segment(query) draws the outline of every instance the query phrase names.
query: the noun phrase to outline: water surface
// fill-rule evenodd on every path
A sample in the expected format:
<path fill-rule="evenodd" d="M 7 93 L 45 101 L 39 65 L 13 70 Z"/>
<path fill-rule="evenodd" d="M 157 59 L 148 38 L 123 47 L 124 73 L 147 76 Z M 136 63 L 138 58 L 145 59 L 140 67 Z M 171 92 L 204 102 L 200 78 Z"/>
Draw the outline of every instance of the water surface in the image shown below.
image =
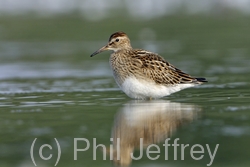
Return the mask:
<path fill-rule="evenodd" d="M 77 42 L 71 40 L 64 42 L 54 40 L 49 42 L 45 41 L 14 40 L 1 42 L 0 85 L 0 166 L 9 167 L 34 166 L 31 160 L 30 153 L 31 143 L 37 138 L 34 148 L 34 156 L 37 166 L 54 166 L 57 158 L 57 145 L 54 137 L 59 142 L 61 149 L 61 157 L 57 166 L 109 166 L 113 163 L 135 166 L 205 166 L 211 162 L 206 146 L 207 143 L 214 151 L 216 144 L 220 145 L 211 166 L 249 166 L 250 116 L 250 80 L 249 75 L 250 69 L 249 48 L 245 45 L 233 45 L 227 39 L 233 38 L 247 40 L 241 35 L 232 37 L 225 34 L 226 38 L 218 40 L 225 42 L 220 45 L 209 38 L 199 45 L 198 39 L 202 39 L 199 32 L 169 39 L 165 36 L 158 40 L 135 40 L 132 45 L 157 52 L 173 64 L 184 71 L 198 77 L 206 77 L 209 82 L 200 86 L 181 91 L 159 100 L 148 101 L 132 100 L 122 93 L 115 83 L 108 64 L 108 53 L 104 53 L 92 58 L 88 56 L 97 49 L 106 43 L 106 41 L 89 41 Z M 123 144 L 121 161 L 110 161 L 107 155 L 107 160 L 103 160 L 104 151 L 98 148 L 96 152 L 96 160 L 93 160 L 93 151 L 94 137 L 97 144 L 102 144 L 110 148 L 111 139 L 120 138 Z M 174 159 L 174 148 L 170 146 L 168 160 L 165 159 L 164 142 L 167 137 L 171 138 L 170 143 L 173 144 L 175 138 L 179 138 L 178 144 L 189 144 L 184 154 L 185 159 L 181 161 L 181 148 L 178 148 L 177 160 Z M 74 138 L 84 138 L 90 141 L 90 150 L 78 153 L 77 160 L 74 160 Z M 151 144 L 157 144 L 161 151 L 157 160 L 150 160 L 146 155 L 146 147 Z M 138 157 L 140 153 L 137 138 L 141 137 L 145 139 L 143 156 L 141 160 L 130 160 L 126 150 L 134 151 L 134 155 Z M 200 160 L 194 160 L 190 154 L 191 146 L 197 144 L 204 146 L 204 157 Z M 53 153 L 51 160 L 44 160 L 39 157 L 39 148 L 44 144 L 50 144 L 53 149 L 45 147 L 43 151 L 44 158 Z M 86 142 L 79 142 L 79 148 L 86 148 Z M 218 31 L 220 36 L 222 32 L 215 28 L 214 33 Z M 153 158 L 158 154 L 152 154 Z"/>

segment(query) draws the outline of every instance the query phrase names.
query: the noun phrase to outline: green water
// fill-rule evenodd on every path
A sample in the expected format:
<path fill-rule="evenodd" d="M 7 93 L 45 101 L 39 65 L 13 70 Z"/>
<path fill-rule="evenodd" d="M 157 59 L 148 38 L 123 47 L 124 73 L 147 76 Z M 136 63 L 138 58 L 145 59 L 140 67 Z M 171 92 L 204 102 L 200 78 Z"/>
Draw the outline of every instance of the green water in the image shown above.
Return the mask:
<path fill-rule="evenodd" d="M 239 16 L 214 18 L 203 16 L 198 17 L 174 16 L 147 21 L 137 21 L 124 18 L 117 22 L 115 18 L 98 22 L 89 22 L 83 19 L 71 16 L 54 18 L 19 18 L 9 17 L 0 19 L 0 70 L 0 167 L 23 167 L 34 166 L 30 156 L 31 143 L 37 138 L 33 149 L 36 166 L 55 166 L 58 150 L 55 137 L 61 147 L 61 156 L 57 166 L 112 166 L 113 161 L 103 159 L 103 153 L 100 148 L 96 149 L 96 160 L 93 160 L 93 138 L 97 144 L 102 144 L 110 148 L 110 138 L 119 138 L 123 144 L 121 151 L 127 148 L 133 148 L 135 157 L 140 154 L 137 138 L 143 137 L 146 141 L 142 159 L 125 162 L 133 166 L 205 166 L 211 162 L 206 146 L 208 143 L 213 153 L 216 144 L 220 144 L 211 166 L 250 166 L 250 146 L 250 65 L 250 24 L 249 19 Z M 130 36 L 133 46 L 157 52 L 170 62 L 184 71 L 198 77 L 206 77 L 209 82 L 199 87 L 187 89 L 160 100 L 146 101 L 134 101 L 121 92 L 115 83 L 108 64 L 108 53 L 103 53 L 92 58 L 88 56 L 106 43 L 110 34 L 119 30 L 123 30 Z M 165 157 L 164 142 L 167 137 L 171 137 L 170 143 L 179 138 L 178 144 L 189 144 L 184 153 L 184 160 L 181 160 L 181 147 L 177 148 L 177 160 L 174 159 L 174 147 L 169 147 L 167 161 Z M 77 160 L 74 160 L 74 142 L 75 138 L 83 138 L 90 141 L 89 150 L 78 152 Z M 204 147 L 204 157 L 200 160 L 193 160 L 190 154 L 191 145 L 199 144 Z M 152 153 L 152 157 L 161 156 L 156 160 L 150 160 L 146 155 L 147 144 L 159 144 L 160 154 Z M 53 156 L 50 160 L 44 160 L 39 157 L 39 149 L 44 144 L 49 144 L 53 148 L 43 147 L 43 157 Z M 86 148 L 86 142 L 79 141 L 78 148 Z M 144 32 L 151 32 L 151 37 L 145 36 Z M 121 159 L 126 159 L 126 154 L 122 154 Z M 203 154 L 196 153 L 195 157 L 199 157 Z"/>

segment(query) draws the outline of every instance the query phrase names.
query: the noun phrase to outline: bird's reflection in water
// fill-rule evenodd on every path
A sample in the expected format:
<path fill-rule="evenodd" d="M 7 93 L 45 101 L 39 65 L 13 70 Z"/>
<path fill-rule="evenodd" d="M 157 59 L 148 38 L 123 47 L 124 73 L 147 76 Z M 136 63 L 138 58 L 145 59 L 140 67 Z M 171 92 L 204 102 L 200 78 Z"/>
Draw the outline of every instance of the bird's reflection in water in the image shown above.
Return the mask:
<path fill-rule="evenodd" d="M 117 114 L 115 119 L 111 137 L 113 138 L 113 161 L 115 165 L 122 166 L 127 166 L 131 163 L 132 159 L 130 153 L 134 153 L 132 152 L 140 147 L 140 138 L 143 138 L 143 146 L 145 147 L 151 144 L 154 144 L 162 142 L 172 134 L 177 128 L 185 123 L 188 123 L 192 121 L 196 118 L 200 109 L 197 105 L 184 104 L 173 102 L 161 100 L 155 100 L 151 101 L 132 101 L 124 105 L 122 109 Z M 117 137 L 120 141 L 120 146 L 118 152 L 117 143 Z M 117 155 L 120 151 L 120 160 L 117 160 Z"/>

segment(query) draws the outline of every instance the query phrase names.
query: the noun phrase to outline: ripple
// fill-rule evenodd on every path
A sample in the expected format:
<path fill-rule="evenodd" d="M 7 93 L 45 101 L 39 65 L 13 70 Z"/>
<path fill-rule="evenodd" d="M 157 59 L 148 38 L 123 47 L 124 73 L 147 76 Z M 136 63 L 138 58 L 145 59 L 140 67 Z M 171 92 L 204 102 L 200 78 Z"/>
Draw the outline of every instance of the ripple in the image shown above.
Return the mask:
<path fill-rule="evenodd" d="M 211 84 L 207 83 L 199 86 L 200 87 L 193 87 L 196 88 L 223 88 L 221 89 L 228 88 L 235 88 L 249 85 L 249 83 L 247 82 L 234 82 L 232 83 L 216 84 Z"/>
<path fill-rule="evenodd" d="M 11 113 L 17 113 L 30 112 L 42 112 L 42 109 L 38 108 L 39 109 L 13 109 L 12 108 Z M 37 105 L 36 106 L 37 108 Z"/>
<path fill-rule="evenodd" d="M 228 111 L 235 111 L 248 110 L 250 109 L 250 106 L 228 106 L 228 108 L 227 106 L 225 110 Z"/>
<path fill-rule="evenodd" d="M 0 71 L 5 71 L 2 73 L 0 73 L 0 80 L 15 79 L 26 79 L 47 78 L 53 78 L 51 79 L 60 78 L 68 78 L 66 77 L 75 78 L 86 78 L 86 77 L 90 78 L 103 76 L 110 76 L 112 75 L 110 71 L 106 66 L 104 63 L 98 63 L 94 65 L 89 69 L 85 69 L 80 67 L 76 68 L 77 67 L 72 67 L 72 65 L 65 63 L 61 63 L 55 62 L 43 63 L 34 62 L 30 63 L 20 63 L 4 64 L 0 65 Z"/>
<path fill-rule="evenodd" d="M 223 135 L 228 136 L 236 136 L 236 137 L 244 135 L 249 135 L 250 133 L 250 127 L 240 127 L 232 126 L 229 126 L 221 128 L 221 131 Z"/>
<path fill-rule="evenodd" d="M 90 78 L 86 79 L 83 78 L 79 79 L 71 78 L 73 79 L 61 79 L 57 80 L 45 79 L 33 79 L 26 81 L 28 80 L 20 80 L 2 81 L 0 84 L 0 94 L 21 94 L 26 93 L 24 94 L 31 93 L 53 93 L 74 92 L 96 92 L 115 91 L 119 90 L 116 85 L 113 79 L 112 78 L 100 79 L 94 79 Z M 22 98 L 29 99 L 36 98 L 39 96 L 27 96 L 23 97 L 16 97 L 22 99 Z M 3 98 L 2 98 L 1 100 L 7 100 Z"/>
<path fill-rule="evenodd" d="M 34 136 L 40 136 L 50 134 L 54 133 L 53 132 L 52 128 L 45 127 L 43 128 L 31 128 L 29 131 L 30 134 Z"/>

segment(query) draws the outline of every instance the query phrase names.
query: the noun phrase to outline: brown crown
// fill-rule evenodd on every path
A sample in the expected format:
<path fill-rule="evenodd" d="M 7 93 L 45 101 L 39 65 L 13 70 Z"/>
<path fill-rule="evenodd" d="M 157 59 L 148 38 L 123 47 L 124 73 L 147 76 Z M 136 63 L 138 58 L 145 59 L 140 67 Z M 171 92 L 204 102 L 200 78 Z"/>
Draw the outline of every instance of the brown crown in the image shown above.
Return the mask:
<path fill-rule="evenodd" d="M 114 33 L 110 36 L 109 41 L 111 41 L 111 39 L 118 37 L 128 36 L 125 34 L 127 33 L 121 32 L 116 32 Z"/>

